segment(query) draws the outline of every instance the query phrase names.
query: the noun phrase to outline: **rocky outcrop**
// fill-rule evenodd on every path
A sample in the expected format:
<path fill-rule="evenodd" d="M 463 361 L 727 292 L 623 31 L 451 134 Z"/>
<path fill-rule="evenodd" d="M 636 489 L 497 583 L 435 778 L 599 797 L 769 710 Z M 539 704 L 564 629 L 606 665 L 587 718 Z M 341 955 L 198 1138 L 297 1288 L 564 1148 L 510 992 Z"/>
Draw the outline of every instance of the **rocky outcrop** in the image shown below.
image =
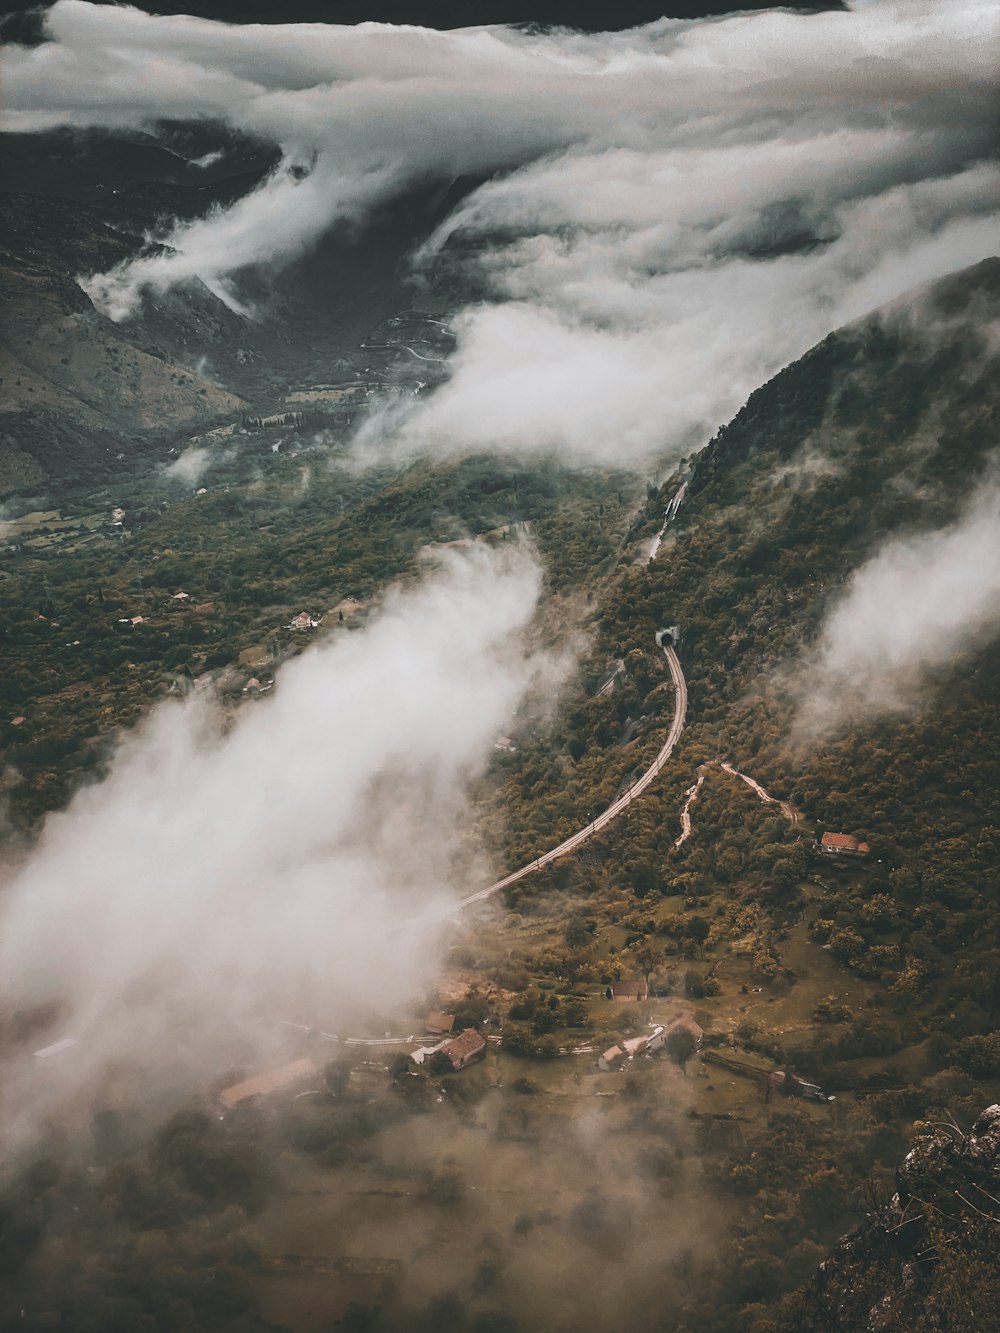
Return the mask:
<path fill-rule="evenodd" d="M 778 1317 L 760 1326 L 776 1333 L 956 1333 L 982 1333 L 1000 1329 L 1000 1103 L 986 1108 L 967 1134 L 950 1122 L 927 1126 L 897 1171 L 897 1192 L 884 1204 L 872 1200 L 866 1222 L 842 1241 L 811 1282 L 783 1302 Z"/>

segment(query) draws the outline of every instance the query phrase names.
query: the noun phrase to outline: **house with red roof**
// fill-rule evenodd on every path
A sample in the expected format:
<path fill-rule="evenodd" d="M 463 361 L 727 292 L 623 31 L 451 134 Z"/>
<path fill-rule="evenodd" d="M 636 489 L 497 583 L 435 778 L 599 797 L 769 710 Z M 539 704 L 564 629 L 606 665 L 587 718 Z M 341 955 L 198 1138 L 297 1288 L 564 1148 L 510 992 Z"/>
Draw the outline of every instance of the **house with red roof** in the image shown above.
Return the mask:
<path fill-rule="evenodd" d="M 843 854 L 864 856 L 870 854 L 870 847 L 868 843 L 848 834 L 827 832 L 822 835 L 820 846 L 821 851 L 828 854 L 839 855 Z"/>

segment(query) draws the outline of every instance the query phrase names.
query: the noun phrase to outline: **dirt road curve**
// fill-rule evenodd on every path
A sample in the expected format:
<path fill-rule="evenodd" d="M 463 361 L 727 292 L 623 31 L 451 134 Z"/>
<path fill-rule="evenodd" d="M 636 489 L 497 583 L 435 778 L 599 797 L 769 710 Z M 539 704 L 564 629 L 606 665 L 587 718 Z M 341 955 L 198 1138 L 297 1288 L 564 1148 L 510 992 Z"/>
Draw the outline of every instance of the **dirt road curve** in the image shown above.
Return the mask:
<path fill-rule="evenodd" d="M 800 816 L 788 801 L 781 800 L 770 795 L 762 785 L 750 776 L 737 770 L 729 761 L 720 761 L 721 768 L 732 775 L 738 777 L 752 789 L 763 803 L 777 805 L 789 821 L 794 824 L 799 824 Z"/>
<path fill-rule="evenodd" d="M 705 780 L 707 765 L 701 765 L 698 770 L 697 779 L 694 785 L 687 790 L 685 802 L 680 814 L 680 819 L 682 831 L 674 844 L 675 848 L 680 847 L 692 834 L 692 818 L 689 810 L 696 799 Z"/>
<path fill-rule="evenodd" d="M 651 765 L 635 782 L 626 793 L 583 828 L 543 855 L 488 887 L 460 901 L 453 910 L 459 910 L 485 900 L 499 891 L 571 852 L 602 829 L 624 811 L 654 780 L 671 754 L 683 730 L 687 704 L 686 682 L 676 653 L 672 647 L 664 646 L 664 650 L 676 690 L 674 717 L 664 744 Z"/>

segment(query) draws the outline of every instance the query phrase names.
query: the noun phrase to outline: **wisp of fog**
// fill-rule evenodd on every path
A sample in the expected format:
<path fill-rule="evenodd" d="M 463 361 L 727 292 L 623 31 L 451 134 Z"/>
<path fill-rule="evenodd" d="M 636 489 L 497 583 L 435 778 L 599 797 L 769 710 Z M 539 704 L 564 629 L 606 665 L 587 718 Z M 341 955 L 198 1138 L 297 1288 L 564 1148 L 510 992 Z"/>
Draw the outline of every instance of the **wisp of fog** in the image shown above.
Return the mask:
<path fill-rule="evenodd" d="M 830 608 L 811 654 L 807 656 L 799 681 L 801 699 L 797 720 L 798 734 L 813 740 L 875 715 L 906 712 L 919 703 L 935 669 L 958 663 L 993 638 L 1000 620 L 1000 486 L 995 468 L 974 490 L 956 521 L 945 527 L 891 538 L 852 574 L 842 596 Z"/>
<path fill-rule="evenodd" d="M 457 314 L 458 343 L 448 384 L 426 399 L 370 421 L 358 445 L 362 451 L 556 453 L 568 462 L 650 465 L 698 446 L 764 379 L 837 326 L 919 284 L 993 253 L 998 230 L 996 0 L 854 0 L 846 10 L 813 15 L 777 10 L 700 22 L 664 20 L 626 32 L 589 35 L 486 27 L 445 32 L 377 24 L 240 26 L 61 0 L 47 14 L 48 42 L 6 54 L 4 127 L 24 133 L 68 126 L 153 130 L 161 120 L 217 120 L 280 148 L 281 162 L 259 189 L 206 217 L 165 226 L 159 249 L 106 273 L 81 275 L 88 294 L 113 318 L 126 318 L 143 293 L 198 279 L 236 310 L 246 309 L 237 277 L 248 266 L 281 267 L 306 251 L 336 222 L 362 225 L 371 211 L 420 181 L 485 178 L 422 249 L 417 266 L 472 276 L 479 297 Z"/>
<path fill-rule="evenodd" d="M 337 631 L 280 668 L 272 696 L 225 713 L 210 693 L 197 691 L 183 703 L 164 702 L 123 742 L 104 781 L 78 792 L 65 812 L 50 816 L 28 862 L 0 896 L 0 997 L 7 1014 L 57 1004 L 59 1022 L 45 1038 L 71 1036 L 80 1042 L 68 1081 L 32 1075 L 30 1054 L 5 1071 L 0 1120 L 11 1134 L 43 1120 L 47 1099 L 101 1079 L 113 1061 L 144 1070 L 180 1067 L 182 1078 L 209 1077 L 238 1035 L 252 1054 L 283 1019 L 342 1032 L 419 995 L 437 975 L 442 917 L 468 884 L 457 865 L 488 883 L 488 871 L 469 833 L 465 794 L 528 687 L 553 680 L 553 659 L 526 649 L 523 633 L 536 608 L 539 568 L 526 550 L 478 548 L 449 555 L 417 584 L 389 592 L 379 613 L 362 631 Z"/>

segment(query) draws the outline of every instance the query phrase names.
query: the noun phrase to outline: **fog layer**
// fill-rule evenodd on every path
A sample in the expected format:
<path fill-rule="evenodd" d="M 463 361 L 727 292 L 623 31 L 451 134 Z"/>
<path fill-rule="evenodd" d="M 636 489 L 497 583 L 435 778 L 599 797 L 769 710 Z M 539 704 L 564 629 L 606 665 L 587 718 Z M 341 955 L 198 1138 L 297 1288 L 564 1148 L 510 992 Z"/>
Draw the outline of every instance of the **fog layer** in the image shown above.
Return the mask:
<path fill-rule="evenodd" d="M 526 553 L 476 550 L 449 558 L 417 586 L 390 593 L 379 616 L 361 632 L 338 632 L 280 669 L 273 694 L 225 716 L 205 691 L 182 703 L 162 703 L 123 744 L 105 781 L 79 793 L 64 813 L 51 816 L 28 864 L 0 896 L 0 1001 L 6 1013 L 56 1000 L 62 1007 L 59 1023 L 42 1035 L 79 1038 L 75 1078 L 99 1077 L 105 1061 L 207 1070 L 238 1034 L 252 1051 L 286 1019 L 342 1031 L 419 994 L 436 973 L 442 911 L 470 886 L 454 865 L 461 849 L 466 876 L 488 875 L 469 846 L 463 794 L 536 673 L 552 664 L 525 651 L 521 633 L 536 607 L 539 571 Z M 18 1078 L 6 1082 L 8 1126 Z M 47 1085 L 32 1092 L 36 1122 Z"/>
<path fill-rule="evenodd" d="M 557 452 L 574 462 L 645 462 L 701 443 L 770 374 L 840 324 L 912 286 L 984 257 L 995 248 L 999 175 L 995 162 L 997 3 L 992 0 L 861 0 L 847 11 L 808 16 L 780 10 L 698 22 L 664 20 L 629 32 L 589 35 L 487 28 L 442 32 L 377 24 L 241 27 L 62 0 L 47 15 L 51 42 L 6 56 L 6 126 L 28 132 L 59 126 L 150 127 L 162 118 L 215 118 L 281 147 L 282 163 L 261 187 L 231 207 L 165 229 L 165 249 L 85 282 L 92 298 L 115 318 L 128 314 L 144 288 L 160 291 L 196 277 L 238 309 L 236 275 L 245 265 L 288 263 L 338 220 L 362 224 L 372 208 L 427 177 L 487 176 L 423 251 L 423 265 L 456 271 L 484 295 L 461 315 L 452 382 L 400 421 L 398 411 L 367 432 L 366 444 L 405 451 Z"/>

